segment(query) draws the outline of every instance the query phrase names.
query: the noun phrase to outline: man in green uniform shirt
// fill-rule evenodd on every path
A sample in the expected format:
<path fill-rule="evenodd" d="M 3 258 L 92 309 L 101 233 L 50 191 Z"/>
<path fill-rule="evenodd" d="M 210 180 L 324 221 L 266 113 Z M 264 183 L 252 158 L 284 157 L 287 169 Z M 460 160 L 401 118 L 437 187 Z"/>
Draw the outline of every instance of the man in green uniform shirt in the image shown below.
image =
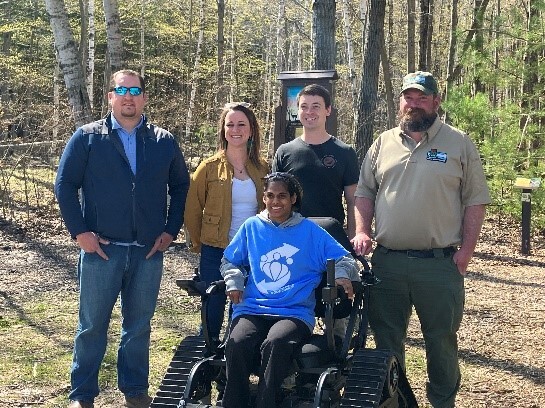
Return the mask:
<path fill-rule="evenodd" d="M 356 234 L 352 241 L 357 254 L 371 253 L 373 235 L 371 229 L 373 217 L 375 221 L 374 239 L 377 245 L 372 256 L 373 270 L 381 282 L 370 290 L 369 313 L 370 325 L 373 330 L 377 347 L 394 350 L 404 368 L 404 349 L 410 315 L 414 306 L 420 321 L 426 348 L 428 380 L 427 396 L 433 407 L 453 407 L 461 378 L 458 360 L 457 332 L 462 319 L 464 304 L 464 276 L 475 248 L 485 215 L 485 205 L 490 203 L 489 193 L 478 151 L 467 135 L 441 121 L 437 113 L 441 102 L 435 78 L 428 72 L 417 71 L 404 77 L 400 98 L 399 126 L 381 134 L 368 151 L 361 168 L 355 201 Z"/>

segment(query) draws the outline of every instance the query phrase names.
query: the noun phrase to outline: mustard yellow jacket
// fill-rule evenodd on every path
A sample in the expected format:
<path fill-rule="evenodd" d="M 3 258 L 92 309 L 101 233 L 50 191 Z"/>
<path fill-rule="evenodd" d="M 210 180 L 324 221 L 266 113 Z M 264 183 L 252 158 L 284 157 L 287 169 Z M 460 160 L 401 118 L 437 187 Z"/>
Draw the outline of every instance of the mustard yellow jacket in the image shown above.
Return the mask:
<path fill-rule="evenodd" d="M 186 202 L 184 217 L 185 226 L 189 236 L 188 243 L 192 252 L 200 253 L 201 243 L 214 247 L 225 248 L 228 244 L 228 233 L 231 225 L 232 207 L 232 182 L 234 169 L 227 159 L 223 150 L 202 161 L 197 168 L 192 176 Z M 262 178 L 269 172 L 269 166 L 265 160 L 261 159 L 262 167 L 258 168 L 249 160 L 245 168 L 256 187 L 256 195 L 259 212 L 263 207 L 263 188 L 264 184 Z"/>

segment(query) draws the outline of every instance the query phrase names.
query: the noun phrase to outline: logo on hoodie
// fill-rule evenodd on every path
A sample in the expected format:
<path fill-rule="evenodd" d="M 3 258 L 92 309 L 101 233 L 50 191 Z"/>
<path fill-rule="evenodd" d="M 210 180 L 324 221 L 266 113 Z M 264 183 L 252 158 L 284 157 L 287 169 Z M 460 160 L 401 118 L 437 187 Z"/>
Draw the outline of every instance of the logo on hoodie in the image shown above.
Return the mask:
<path fill-rule="evenodd" d="M 260 263 L 261 270 L 266 276 L 266 278 L 255 284 L 261 293 L 274 293 L 290 289 L 285 285 L 289 282 L 291 275 L 289 267 L 293 262 L 292 256 L 298 252 L 299 252 L 299 249 L 289 244 L 284 243 L 281 247 L 272 250 L 261 256 Z"/>

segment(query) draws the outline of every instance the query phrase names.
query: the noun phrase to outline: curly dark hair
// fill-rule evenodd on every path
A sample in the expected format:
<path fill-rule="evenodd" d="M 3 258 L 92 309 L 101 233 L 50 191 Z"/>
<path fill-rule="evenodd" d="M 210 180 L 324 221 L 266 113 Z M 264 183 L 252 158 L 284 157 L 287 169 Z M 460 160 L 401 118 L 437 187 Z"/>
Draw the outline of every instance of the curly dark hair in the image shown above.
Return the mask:
<path fill-rule="evenodd" d="M 303 190 L 301 185 L 295 176 L 289 173 L 283 172 L 273 172 L 264 177 L 264 191 L 267 191 L 268 187 L 271 182 L 280 182 L 285 185 L 290 197 L 294 195 L 296 196 L 296 200 L 292 207 L 296 210 L 299 210 L 300 208 L 303 195 Z"/>

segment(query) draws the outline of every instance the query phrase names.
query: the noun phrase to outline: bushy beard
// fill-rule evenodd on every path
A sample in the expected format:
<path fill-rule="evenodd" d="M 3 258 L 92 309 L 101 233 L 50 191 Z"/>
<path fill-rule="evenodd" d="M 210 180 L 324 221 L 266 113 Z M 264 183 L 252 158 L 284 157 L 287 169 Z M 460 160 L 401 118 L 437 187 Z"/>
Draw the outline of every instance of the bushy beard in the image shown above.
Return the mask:
<path fill-rule="evenodd" d="M 428 113 L 424 110 L 420 108 L 410 108 L 405 112 L 400 112 L 399 114 L 400 128 L 405 132 L 420 132 L 427 131 L 433 124 L 437 116 L 437 112 Z"/>

